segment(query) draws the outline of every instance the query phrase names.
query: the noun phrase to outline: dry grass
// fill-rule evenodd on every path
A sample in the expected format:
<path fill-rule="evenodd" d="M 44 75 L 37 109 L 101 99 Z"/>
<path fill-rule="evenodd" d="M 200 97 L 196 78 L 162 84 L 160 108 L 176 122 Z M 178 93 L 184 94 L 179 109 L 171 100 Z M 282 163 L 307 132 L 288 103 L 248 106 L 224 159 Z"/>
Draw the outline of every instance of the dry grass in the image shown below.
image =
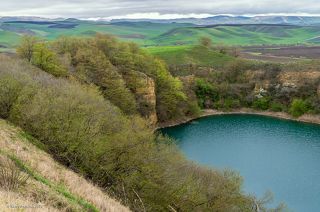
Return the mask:
<path fill-rule="evenodd" d="M 65 197 L 53 191 L 48 187 L 34 180 L 30 180 L 26 186 L 26 187 L 18 191 L 8 191 L 0 190 L 0 211 L 27 211 L 34 212 L 32 211 L 39 212 L 45 211 L 53 212 L 57 211 L 61 212 L 74 211 L 82 211 L 83 209 L 78 205 L 74 203 L 70 203 Z"/>
<path fill-rule="evenodd" d="M 35 212 L 50 211 L 50 212 L 59 211 L 55 209 L 50 207 L 45 207 L 41 204 L 28 200 L 23 196 L 15 192 L 5 191 L 1 191 L 0 189 L 0 210 L 5 212 L 8 211 L 18 211 Z"/>
<path fill-rule="evenodd" d="M 75 173 L 62 166 L 52 159 L 50 155 L 40 150 L 25 139 L 18 136 L 20 131 L 14 127 L 8 126 L 4 120 L 0 120 L 0 149 L 1 149 L 17 157 L 35 171 L 54 183 L 65 185 L 72 194 L 76 195 L 93 204 L 97 208 L 102 211 L 118 212 L 129 211 L 129 209 L 121 205 L 120 203 L 106 195 L 102 190 Z"/>
<path fill-rule="evenodd" d="M 5 157 L 0 155 L 0 186 L 1 188 L 9 191 L 12 190 L 16 190 L 22 186 L 24 186 L 29 178 L 29 175 L 25 173 L 16 166 L 13 161 L 12 161 Z"/>
<path fill-rule="evenodd" d="M 81 207 L 76 204 L 70 204 L 66 198 L 58 193 L 53 191 L 45 185 L 37 181 L 30 177 L 29 180 L 20 185 L 14 189 L 9 189 L 6 187 L 0 187 L 0 211 L 63 211 L 80 211 Z M 4 155 L 0 155 L 1 162 L 5 162 L 5 165 L 9 164 L 10 169 L 20 170 L 14 163 L 14 162 Z"/>

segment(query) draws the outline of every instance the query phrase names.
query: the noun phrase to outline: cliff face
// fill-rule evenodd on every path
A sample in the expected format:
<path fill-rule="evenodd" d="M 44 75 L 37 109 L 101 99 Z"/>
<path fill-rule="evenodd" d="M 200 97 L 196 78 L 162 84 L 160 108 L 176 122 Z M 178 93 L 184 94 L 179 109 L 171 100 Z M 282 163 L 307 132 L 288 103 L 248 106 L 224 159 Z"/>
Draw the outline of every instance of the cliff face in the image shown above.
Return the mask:
<path fill-rule="evenodd" d="M 320 72 L 316 71 L 284 71 L 279 74 L 279 81 L 284 84 L 286 83 L 289 84 L 293 84 L 297 86 L 298 86 L 306 82 L 310 83 L 314 82 L 313 83 L 317 82 L 320 78 Z"/>
<path fill-rule="evenodd" d="M 282 71 L 278 73 L 275 73 L 269 77 L 267 71 L 248 71 L 244 74 L 247 80 L 255 85 L 254 93 L 259 93 L 262 91 L 266 91 L 271 89 L 275 90 L 279 94 L 295 92 L 299 92 L 299 88 L 300 88 L 308 84 L 314 86 L 317 90 L 318 95 L 320 96 L 320 71 L 315 71 L 309 70 L 311 71 Z M 311 88 L 311 86 L 308 87 Z"/>
<path fill-rule="evenodd" d="M 140 114 L 148 120 L 150 125 L 154 125 L 157 123 L 156 102 L 155 84 L 154 80 L 143 73 L 135 71 L 132 71 L 126 74 L 124 77 L 128 86 L 134 94 L 137 102 L 138 104 L 138 110 Z"/>

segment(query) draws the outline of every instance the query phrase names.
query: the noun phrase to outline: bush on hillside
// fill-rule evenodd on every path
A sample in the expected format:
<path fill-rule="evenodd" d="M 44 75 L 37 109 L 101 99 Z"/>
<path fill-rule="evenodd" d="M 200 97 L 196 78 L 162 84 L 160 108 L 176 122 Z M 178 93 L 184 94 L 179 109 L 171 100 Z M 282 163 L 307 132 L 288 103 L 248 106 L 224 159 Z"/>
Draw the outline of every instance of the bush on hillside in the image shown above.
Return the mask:
<path fill-rule="evenodd" d="M 212 40 L 208 37 L 201 37 L 199 40 L 199 44 L 207 48 L 211 48 L 212 46 Z"/>
<path fill-rule="evenodd" d="M 211 104 L 219 99 L 218 89 L 212 84 L 208 82 L 203 79 L 197 79 L 196 81 L 195 92 L 197 96 L 200 107 L 205 108 L 206 108 L 210 107 L 210 103 Z"/>
<path fill-rule="evenodd" d="M 285 106 L 283 104 L 276 102 L 271 102 L 270 106 L 270 110 L 274 112 L 281 112 L 285 110 Z"/>
<path fill-rule="evenodd" d="M 311 108 L 310 109 L 310 104 L 305 101 L 301 99 L 294 99 L 291 104 L 289 110 L 289 112 L 292 116 L 297 117 L 301 116 L 310 110 Z"/>
<path fill-rule="evenodd" d="M 37 38 L 33 36 L 26 36 L 22 37 L 19 47 L 17 49 L 17 53 L 20 58 L 24 58 L 25 59 L 29 62 L 31 62 L 32 58 L 33 58 L 34 48 L 36 44 L 40 42 L 41 41 Z"/>
<path fill-rule="evenodd" d="M 253 102 L 253 106 L 255 109 L 262 110 L 268 110 L 270 106 L 270 99 L 266 97 L 261 98 L 257 99 Z"/>

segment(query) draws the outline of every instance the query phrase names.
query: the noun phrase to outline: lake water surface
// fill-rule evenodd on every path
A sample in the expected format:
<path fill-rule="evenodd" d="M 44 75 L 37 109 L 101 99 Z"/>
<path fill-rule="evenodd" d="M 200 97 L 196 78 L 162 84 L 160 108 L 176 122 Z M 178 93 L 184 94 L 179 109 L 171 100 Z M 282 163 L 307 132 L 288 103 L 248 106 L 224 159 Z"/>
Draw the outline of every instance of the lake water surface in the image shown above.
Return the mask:
<path fill-rule="evenodd" d="M 199 119 L 190 123 L 174 127 L 163 129 L 162 132 L 178 140 L 178 145 L 189 160 L 193 160 L 201 164 L 221 169 L 230 168 L 239 172 L 244 178 L 244 191 L 255 194 L 261 198 L 266 191 L 273 191 L 275 202 L 273 203 L 285 202 L 289 209 L 298 212 L 313 212 L 320 211 L 320 125 L 315 125 L 302 123 L 255 115 L 218 115 Z"/>

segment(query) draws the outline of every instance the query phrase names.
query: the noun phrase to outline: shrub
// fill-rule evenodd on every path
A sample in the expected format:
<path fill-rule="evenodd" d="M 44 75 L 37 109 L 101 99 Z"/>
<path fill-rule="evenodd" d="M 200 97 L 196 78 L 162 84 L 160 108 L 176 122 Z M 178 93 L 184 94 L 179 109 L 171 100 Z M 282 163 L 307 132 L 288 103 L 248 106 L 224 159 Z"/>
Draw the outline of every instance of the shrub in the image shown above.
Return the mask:
<path fill-rule="evenodd" d="M 206 102 L 208 99 L 210 102 L 214 102 L 217 101 L 219 97 L 217 88 L 215 88 L 212 84 L 208 82 L 203 79 L 197 79 L 196 82 L 195 92 L 197 96 L 200 107 L 204 108 L 208 107 L 207 103 Z"/>
<path fill-rule="evenodd" d="M 284 110 L 285 108 L 286 107 L 282 104 L 277 102 L 272 102 L 270 105 L 270 110 L 274 112 L 280 112 Z"/>
<path fill-rule="evenodd" d="M 289 112 L 292 116 L 297 117 L 301 116 L 302 115 L 308 111 L 310 110 L 310 105 L 305 101 L 301 99 L 294 99 L 291 104 L 289 110 Z"/>
<path fill-rule="evenodd" d="M 215 103 L 215 107 L 218 109 L 220 109 L 228 111 L 232 109 L 238 108 L 241 107 L 241 104 L 239 100 L 238 99 L 226 98 L 227 99 L 222 99 Z"/>
<path fill-rule="evenodd" d="M 19 57 L 25 59 L 29 62 L 31 62 L 33 56 L 35 44 L 39 43 L 39 39 L 33 36 L 25 36 L 23 37 L 22 38 L 19 47 L 17 49 L 17 53 Z"/>
<path fill-rule="evenodd" d="M 29 175 L 24 172 L 17 167 L 12 161 L 0 155 L 0 187 L 6 190 L 15 190 L 26 184 L 28 179 L 29 179 Z"/>
<path fill-rule="evenodd" d="M 208 37 L 201 37 L 199 40 L 199 44 L 207 48 L 211 48 L 212 46 L 212 40 Z"/>
<path fill-rule="evenodd" d="M 268 98 L 264 97 L 259 99 L 258 99 L 253 102 L 253 107 L 256 109 L 261 110 L 265 110 L 269 109 L 270 101 Z"/>
<path fill-rule="evenodd" d="M 241 100 L 235 99 L 227 98 L 229 99 L 226 99 L 225 103 L 225 107 L 228 108 L 239 108 L 241 106 L 240 101 Z"/>
<path fill-rule="evenodd" d="M 19 95 L 20 90 L 22 89 L 22 85 L 17 81 L 13 79 L 8 76 L 2 76 L 4 77 L 0 78 L 0 117 L 3 118 L 8 118 L 10 114 L 11 109 Z"/>

